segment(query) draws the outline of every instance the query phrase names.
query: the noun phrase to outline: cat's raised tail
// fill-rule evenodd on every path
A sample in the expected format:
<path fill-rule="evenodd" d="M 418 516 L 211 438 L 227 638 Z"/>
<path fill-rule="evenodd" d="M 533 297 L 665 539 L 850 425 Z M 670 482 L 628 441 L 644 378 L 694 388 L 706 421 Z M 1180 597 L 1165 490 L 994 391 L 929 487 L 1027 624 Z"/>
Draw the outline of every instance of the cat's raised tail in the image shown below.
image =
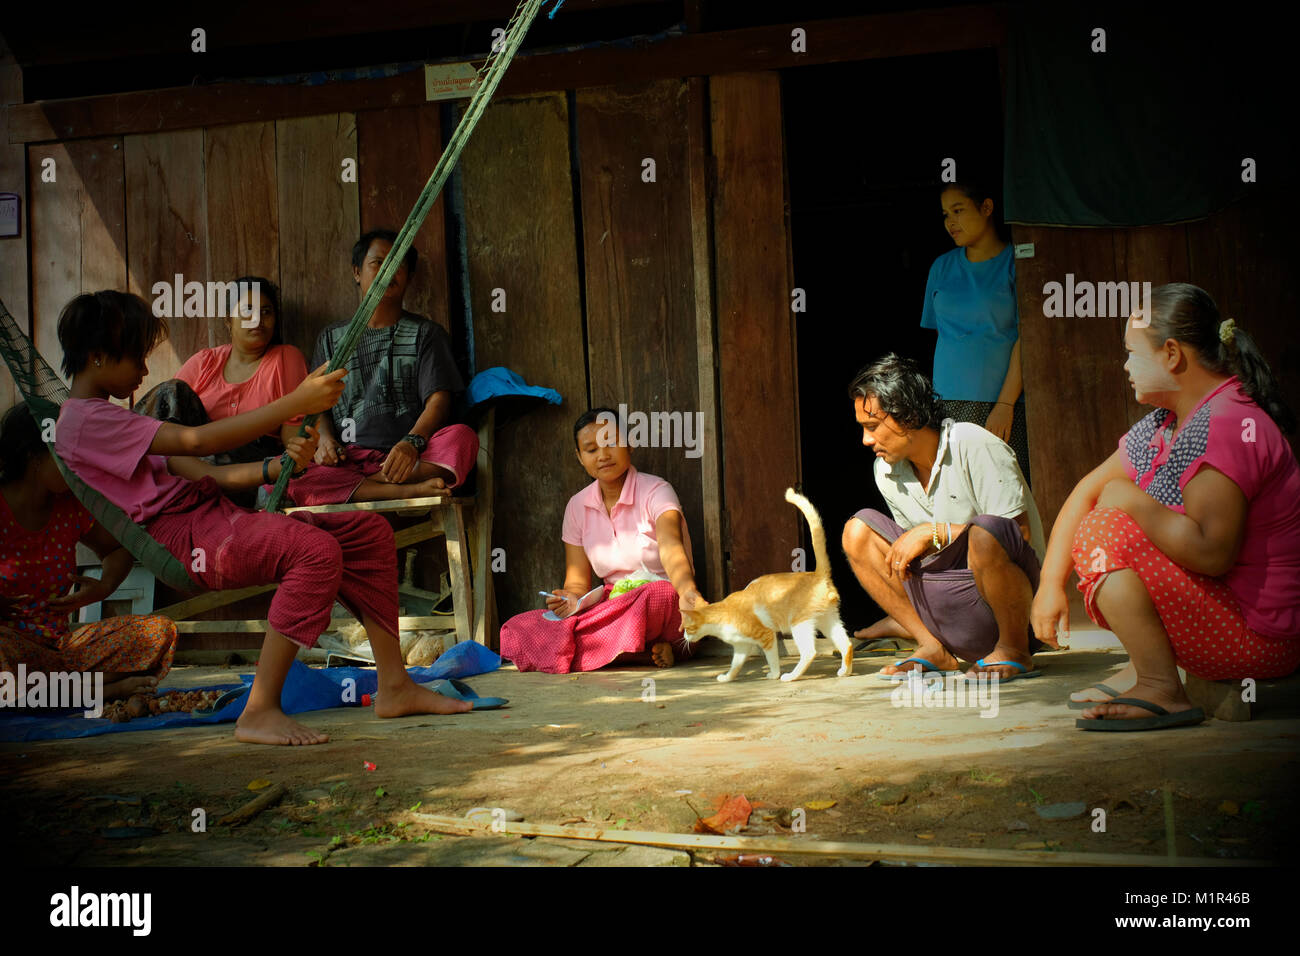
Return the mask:
<path fill-rule="evenodd" d="M 795 492 L 793 488 L 787 488 L 784 499 L 795 505 L 803 514 L 809 525 L 816 562 L 816 573 L 825 575 L 829 580 L 831 572 L 831 566 L 825 543 L 825 533 L 819 514 L 809 500 L 802 495 Z"/>

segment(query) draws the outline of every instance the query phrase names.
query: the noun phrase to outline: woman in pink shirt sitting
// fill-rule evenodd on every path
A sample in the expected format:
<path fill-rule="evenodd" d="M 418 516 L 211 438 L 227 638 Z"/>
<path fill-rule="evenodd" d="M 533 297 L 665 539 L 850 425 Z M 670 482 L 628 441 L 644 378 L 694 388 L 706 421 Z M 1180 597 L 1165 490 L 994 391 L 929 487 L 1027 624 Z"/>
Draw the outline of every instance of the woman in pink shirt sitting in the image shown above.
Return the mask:
<path fill-rule="evenodd" d="M 1091 619 L 1114 632 L 1130 653 L 1131 665 L 1111 682 L 1074 694 L 1074 705 L 1088 708 L 1076 725 L 1085 730 L 1140 730 L 1199 723 L 1205 714 L 1188 700 L 1175 667 L 1207 680 L 1283 677 L 1300 666 L 1300 467 L 1283 434 L 1296 423 L 1253 339 L 1231 319 L 1224 320 L 1210 295 L 1196 286 L 1175 282 L 1154 290 L 1145 322 L 1135 312 L 1126 326 L 1127 371 L 1138 401 L 1157 407 L 1120 439 L 1118 450 L 1075 487 L 1056 520 L 1030 616 L 1039 640 L 1054 638 L 1058 625 L 1068 634 L 1067 580 L 1072 563 Z"/>
<path fill-rule="evenodd" d="M 611 408 L 595 408 L 581 415 L 574 428 L 578 460 L 594 481 L 570 499 L 564 515 L 562 533 L 566 559 L 565 585 L 546 598 L 548 612 L 540 609 L 516 615 L 500 627 L 500 652 L 522 671 L 535 670 L 553 673 L 593 670 L 611 663 L 623 664 L 654 663 L 662 668 L 674 664 L 674 651 L 689 656 L 690 650 L 681 632 L 680 609 L 706 604 L 695 584 L 689 534 L 677 496 L 668 482 L 632 468 L 629 450 L 616 425 L 617 413 Z M 605 584 L 600 603 L 556 621 L 545 617 L 572 611 L 590 590 L 593 572 Z M 611 593 L 619 581 L 655 578 L 615 597 Z M 609 415 L 610 425 L 597 416 Z"/>
<path fill-rule="evenodd" d="M 151 417 L 184 425 L 195 426 L 228 418 L 264 406 L 288 394 L 308 376 L 305 358 L 299 349 L 282 343 L 278 290 L 267 278 L 245 275 L 230 283 L 227 324 L 230 344 L 199 350 L 184 363 L 173 379 L 157 386 L 136 404 L 135 410 Z M 289 440 L 297 434 L 303 416 L 295 416 L 240 447 L 213 457 L 214 464 L 252 462 L 280 456 Z M 253 505 L 253 493 L 243 494 L 223 486 L 225 492 L 240 504 Z"/>

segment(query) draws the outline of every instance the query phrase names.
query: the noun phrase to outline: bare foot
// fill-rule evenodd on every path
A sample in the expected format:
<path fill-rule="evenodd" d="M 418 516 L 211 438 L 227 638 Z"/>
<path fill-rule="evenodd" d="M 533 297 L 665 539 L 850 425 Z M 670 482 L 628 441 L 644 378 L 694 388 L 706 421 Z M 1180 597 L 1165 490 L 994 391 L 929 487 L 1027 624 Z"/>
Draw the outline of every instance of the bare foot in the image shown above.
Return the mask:
<path fill-rule="evenodd" d="M 393 687 L 385 687 L 374 698 L 374 712 L 378 718 L 391 718 L 420 714 L 452 714 L 465 712 L 473 709 L 472 703 L 439 694 L 417 684 L 408 678 Z"/>
<path fill-rule="evenodd" d="M 157 677 L 147 676 L 134 676 L 122 678 L 113 682 L 105 684 L 103 691 L 105 700 L 127 699 L 134 694 L 151 693 L 156 690 L 158 682 Z"/>
<path fill-rule="evenodd" d="M 1122 670 L 1111 677 L 1101 682 L 1115 689 L 1121 695 L 1126 695 L 1136 682 L 1136 671 L 1131 663 Z M 1090 702 L 1103 703 L 1112 699 L 1097 687 L 1090 687 L 1070 694 L 1070 701 L 1085 703 Z"/>
<path fill-rule="evenodd" d="M 945 671 L 955 670 L 959 668 L 959 661 L 940 644 L 919 646 L 916 652 L 909 656 L 923 659 Z M 890 664 L 881 669 L 881 673 L 887 675 L 898 673 L 902 673 L 921 668 L 921 665 L 915 662 L 909 662 L 901 666 Z"/>
<path fill-rule="evenodd" d="M 242 742 L 271 745 L 298 746 L 321 744 L 329 741 L 328 735 L 313 730 L 292 719 L 277 708 L 251 711 L 247 707 L 236 722 L 235 737 Z"/>
<path fill-rule="evenodd" d="M 890 616 L 887 616 L 867 627 L 856 630 L 852 636 L 857 640 L 871 640 L 889 638 L 915 640 L 910 634 Z"/>
<path fill-rule="evenodd" d="M 1007 679 L 1027 672 L 1004 663 L 1000 668 L 999 662 L 1015 661 L 1032 672 L 1034 668 L 1032 658 L 1027 651 L 1020 651 L 1014 648 L 998 644 L 993 651 L 981 659 L 985 664 L 972 666 L 966 673 L 968 679 L 982 674 L 995 675 L 1002 679 Z"/>
<path fill-rule="evenodd" d="M 666 668 L 674 666 L 675 658 L 671 644 L 667 642 L 656 642 L 651 649 L 651 654 L 655 665 L 661 668 Z"/>
<path fill-rule="evenodd" d="M 1173 685 L 1155 682 L 1144 682 L 1139 679 L 1129 691 L 1124 692 L 1123 696 L 1144 700 L 1161 707 L 1171 713 L 1175 713 L 1192 709 L 1194 705 L 1188 699 L 1180 681 Z M 1132 705 L 1111 703 L 1107 702 L 1088 709 L 1083 712 L 1083 719 L 1130 719 L 1145 718 L 1153 716 L 1152 712 Z"/>
<path fill-rule="evenodd" d="M 445 481 L 441 478 L 433 477 L 411 485 L 411 493 L 407 497 L 435 497 L 447 495 L 449 491 Z"/>

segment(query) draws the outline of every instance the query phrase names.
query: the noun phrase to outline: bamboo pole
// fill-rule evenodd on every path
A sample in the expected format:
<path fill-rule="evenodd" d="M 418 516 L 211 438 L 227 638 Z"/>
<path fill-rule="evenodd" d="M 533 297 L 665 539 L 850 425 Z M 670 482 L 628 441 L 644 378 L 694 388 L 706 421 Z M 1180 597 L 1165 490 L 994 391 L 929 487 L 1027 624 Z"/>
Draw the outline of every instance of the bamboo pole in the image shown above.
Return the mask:
<path fill-rule="evenodd" d="M 287 789 L 283 783 L 276 783 L 258 796 L 232 812 L 224 816 L 217 821 L 217 825 L 228 826 L 237 826 L 247 822 L 269 807 L 277 803 L 286 795 Z"/>
<path fill-rule="evenodd" d="M 1201 857 L 1171 858 L 1152 855 L 1011 850 L 804 840 L 796 837 L 742 837 L 616 830 L 593 826 L 560 826 L 522 822 L 503 822 L 497 831 L 466 819 L 410 812 L 403 815 L 436 831 L 470 835 L 540 836 L 665 847 L 688 850 L 718 850 L 766 854 L 835 856 L 943 864 L 1025 866 L 1029 865 L 1135 867 L 1172 866 L 1195 866 L 1234 867 L 1271 865 L 1267 861 L 1216 859 Z"/>

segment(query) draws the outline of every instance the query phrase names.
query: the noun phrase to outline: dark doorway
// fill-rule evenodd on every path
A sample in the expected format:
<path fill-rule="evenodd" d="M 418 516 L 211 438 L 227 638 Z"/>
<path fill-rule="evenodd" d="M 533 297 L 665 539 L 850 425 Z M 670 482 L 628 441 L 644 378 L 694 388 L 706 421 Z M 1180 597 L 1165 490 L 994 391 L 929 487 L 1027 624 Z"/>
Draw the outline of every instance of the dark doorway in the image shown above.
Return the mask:
<path fill-rule="evenodd" d="M 943 227 L 938 187 L 943 158 L 955 158 L 958 175 L 994 176 L 991 188 L 1000 197 L 1002 158 L 1002 95 L 996 51 L 983 50 L 788 69 L 781 74 L 795 286 L 805 290 L 807 311 L 796 315 L 803 489 L 823 517 L 845 624 L 851 632 L 874 621 L 882 613 L 857 583 L 839 546 L 842 526 L 861 507 L 885 508 L 872 477 L 873 456 L 863 446 L 846 389 L 857 370 L 890 350 L 914 358 L 932 374 L 936 333 L 919 327 L 925 283 L 932 260 L 954 247 Z"/>

